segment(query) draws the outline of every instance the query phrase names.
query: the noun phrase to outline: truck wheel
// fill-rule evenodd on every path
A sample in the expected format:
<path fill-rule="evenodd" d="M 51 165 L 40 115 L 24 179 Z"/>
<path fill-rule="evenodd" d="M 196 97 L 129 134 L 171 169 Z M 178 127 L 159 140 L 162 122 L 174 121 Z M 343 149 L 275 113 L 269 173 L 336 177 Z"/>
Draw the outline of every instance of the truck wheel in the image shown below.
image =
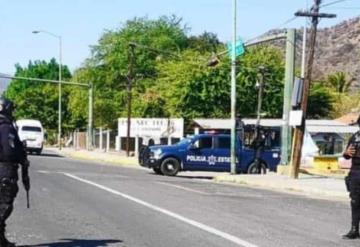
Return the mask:
<path fill-rule="evenodd" d="M 254 161 L 253 164 L 252 162 L 248 168 L 247 173 L 250 174 L 266 174 L 266 165 L 263 163 L 260 164 L 260 166 L 261 172 L 259 173 L 257 165 Z"/>
<path fill-rule="evenodd" d="M 180 169 L 180 164 L 178 160 L 174 158 L 166 158 L 161 164 L 160 168 L 162 173 L 167 176 L 175 176 L 178 172 Z"/>
<path fill-rule="evenodd" d="M 161 170 L 160 168 L 156 168 L 154 167 L 153 169 L 154 173 L 160 175 L 164 175 Z"/>

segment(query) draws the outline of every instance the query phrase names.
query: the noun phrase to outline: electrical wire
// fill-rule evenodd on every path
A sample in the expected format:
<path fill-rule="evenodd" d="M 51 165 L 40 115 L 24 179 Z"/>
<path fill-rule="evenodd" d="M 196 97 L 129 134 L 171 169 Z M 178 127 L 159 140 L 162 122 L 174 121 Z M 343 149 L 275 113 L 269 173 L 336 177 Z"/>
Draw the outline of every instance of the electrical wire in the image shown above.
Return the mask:
<path fill-rule="evenodd" d="M 284 26 L 290 23 L 299 17 L 296 16 L 294 17 L 293 17 L 287 20 L 281 24 L 269 30 L 275 30 L 280 29 Z M 254 38 L 249 39 L 244 42 L 247 43 L 248 43 L 256 40 L 262 37 L 265 34 L 260 34 L 262 35 L 257 36 Z"/>
<path fill-rule="evenodd" d="M 320 7 L 323 7 L 321 8 L 326 7 L 327 7 L 335 4 L 347 1 L 349 0 L 335 0 L 337 1 L 333 1 L 328 3 L 321 4 Z"/>

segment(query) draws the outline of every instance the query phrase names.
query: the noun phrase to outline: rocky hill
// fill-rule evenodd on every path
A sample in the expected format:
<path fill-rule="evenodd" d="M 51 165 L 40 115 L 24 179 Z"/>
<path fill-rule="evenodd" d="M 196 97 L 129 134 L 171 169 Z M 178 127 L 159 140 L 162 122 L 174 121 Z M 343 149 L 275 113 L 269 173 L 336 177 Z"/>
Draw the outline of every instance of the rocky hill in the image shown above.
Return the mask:
<path fill-rule="evenodd" d="M 324 79 L 329 74 L 339 71 L 343 71 L 347 73 L 349 79 L 354 79 L 353 87 L 360 88 L 360 15 L 359 17 L 342 22 L 334 26 L 327 28 L 319 29 L 317 35 L 317 41 L 315 55 L 313 74 L 313 79 L 318 80 Z M 296 39 L 297 45 L 296 53 L 297 65 L 300 65 L 301 58 L 302 36 L 303 30 L 297 30 Z M 266 34 L 272 34 L 280 32 L 284 30 L 273 30 Z M 276 42 L 277 47 L 278 46 L 284 47 L 284 41 Z"/>

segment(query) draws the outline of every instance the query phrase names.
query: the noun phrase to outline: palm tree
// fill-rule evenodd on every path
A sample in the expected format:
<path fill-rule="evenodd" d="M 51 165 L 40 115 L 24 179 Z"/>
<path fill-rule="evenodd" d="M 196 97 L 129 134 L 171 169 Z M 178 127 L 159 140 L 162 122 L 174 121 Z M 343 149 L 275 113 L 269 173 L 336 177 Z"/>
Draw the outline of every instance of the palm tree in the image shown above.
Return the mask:
<path fill-rule="evenodd" d="M 350 87 L 355 80 L 355 78 L 351 78 L 349 81 L 345 72 L 335 72 L 335 73 L 330 75 L 327 77 L 326 84 L 327 84 L 333 88 L 334 88 L 337 93 L 346 93 L 348 92 Z"/>

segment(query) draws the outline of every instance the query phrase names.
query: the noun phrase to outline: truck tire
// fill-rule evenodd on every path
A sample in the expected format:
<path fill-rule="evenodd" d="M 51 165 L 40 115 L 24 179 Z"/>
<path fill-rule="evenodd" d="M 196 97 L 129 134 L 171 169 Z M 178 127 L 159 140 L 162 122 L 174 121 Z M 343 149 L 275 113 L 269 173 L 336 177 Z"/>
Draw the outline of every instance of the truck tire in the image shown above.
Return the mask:
<path fill-rule="evenodd" d="M 153 170 L 155 174 L 160 175 L 164 175 L 161 170 L 162 169 L 153 167 Z"/>
<path fill-rule="evenodd" d="M 170 157 L 170 158 L 165 158 L 161 164 L 160 169 L 163 174 L 167 176 L 176 176 L 180 169 L 180 165 L 179 161 L 175 158 Z"/>
<path fill-rule="evenodd" d="M 256 168 L 256 163 L 254 162 L 250 164 L 247 170 L 247 173 L 250 174 L 259 174 L 258 170 L 257 166 Z M 261 167 L 261 172 L 260 174 L 266 174 L 266 166 L 262 161 L 260 165 Z"/>

